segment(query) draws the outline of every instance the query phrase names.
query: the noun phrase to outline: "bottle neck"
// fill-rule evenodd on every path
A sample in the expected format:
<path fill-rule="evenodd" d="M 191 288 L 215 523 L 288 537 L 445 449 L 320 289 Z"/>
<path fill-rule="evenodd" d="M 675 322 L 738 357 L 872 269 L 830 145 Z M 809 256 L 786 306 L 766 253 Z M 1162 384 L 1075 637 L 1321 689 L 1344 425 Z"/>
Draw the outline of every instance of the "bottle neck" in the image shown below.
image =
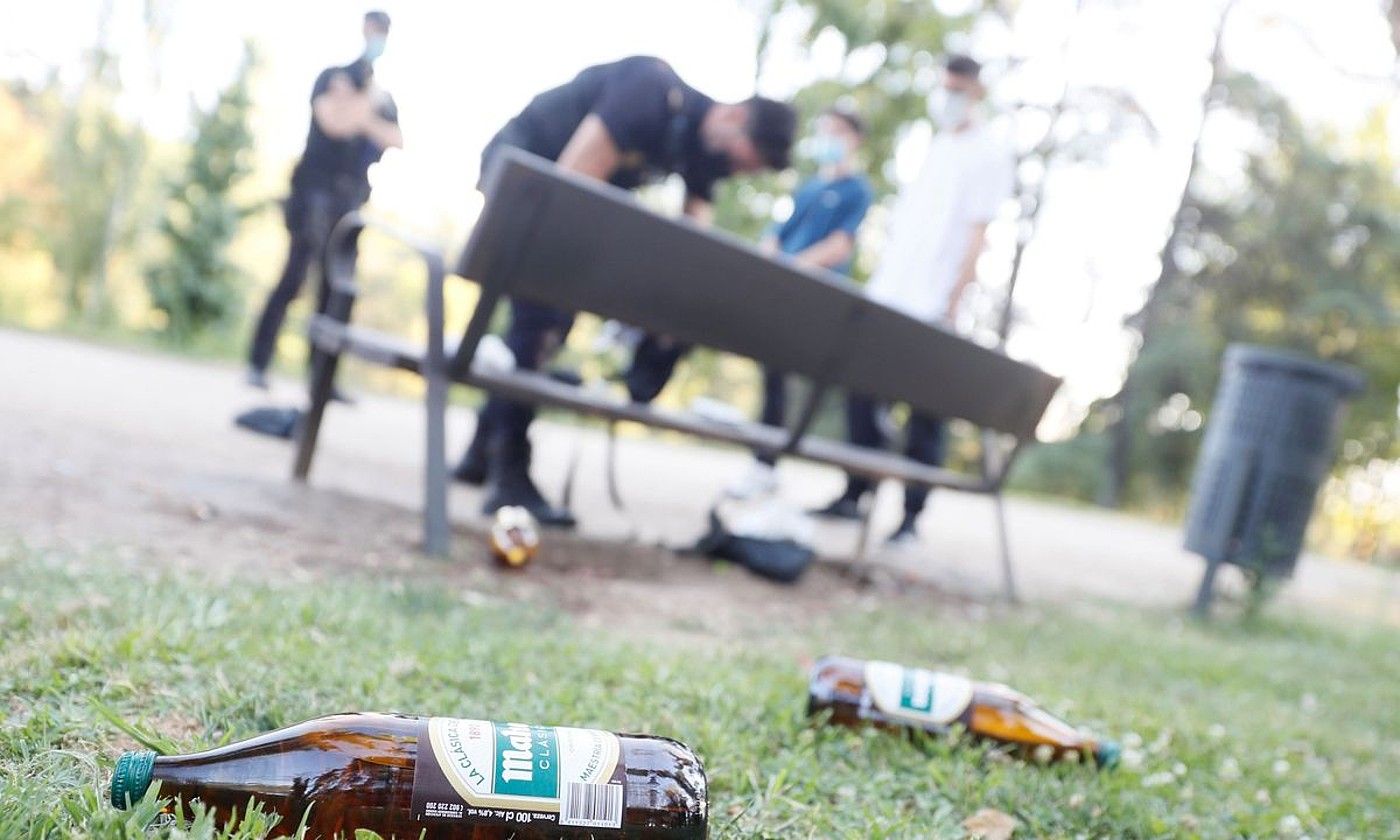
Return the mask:
<path fill-rule="evenodd" d="M 154 766 L 158 756 L 152 751 L 125 752 L 119 759 L 114 770 L 110 793 L 110 800 L 113 806 L 119 809 L 125 809 L 143 798 L 150 787 L 154 773 Z"/>

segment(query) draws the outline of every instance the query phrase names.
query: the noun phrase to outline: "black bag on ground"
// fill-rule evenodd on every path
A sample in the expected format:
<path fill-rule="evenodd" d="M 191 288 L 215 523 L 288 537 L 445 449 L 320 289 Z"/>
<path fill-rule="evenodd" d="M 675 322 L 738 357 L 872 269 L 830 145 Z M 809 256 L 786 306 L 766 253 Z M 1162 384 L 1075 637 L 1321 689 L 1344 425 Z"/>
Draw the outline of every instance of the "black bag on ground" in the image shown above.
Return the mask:
<path fill-rule="evenodd" d="M 285 439 L 294 439 L 303 412 L 299 408 L 283 407 L 264 407 L 250 410 L 238 415 L 235 419 L 236 425 L 258 434 Z"/>
<path fill-rule="evenodd" d="M 746 536 L 735 534 L 726 529 L 716 512 L 712 510 L 709 516 L 711 530 L 696 543 L 694 551 L 701 555 L 733 562 L 764 578 L 783 583 L 795 583 L 815 558 L 812 549 L 790 538 L 774 539 Z"/>

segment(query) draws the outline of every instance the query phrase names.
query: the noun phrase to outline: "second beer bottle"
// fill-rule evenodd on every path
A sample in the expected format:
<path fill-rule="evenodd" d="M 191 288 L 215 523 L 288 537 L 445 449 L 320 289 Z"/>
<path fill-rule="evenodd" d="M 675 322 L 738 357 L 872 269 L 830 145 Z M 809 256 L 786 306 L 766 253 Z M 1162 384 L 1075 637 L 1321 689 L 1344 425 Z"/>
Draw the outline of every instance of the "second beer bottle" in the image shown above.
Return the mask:
<path fill-rule="evenodd" d="M 942 733 L 958 725 L 974 736 L 1003 744 L 1022 757 L 1061 760 L 1091 759 L 1102 768 L 1116 765 L 1121 748 L 1114 742 L 1096 740 L 1045 710 L 1025 695 L 997 683 L 974 682 L 964 677 L 902 666 L 894 663 L 827 656 L 814 664 L 809 681 L 809 715 L 829 710 L 833 724 L 855 725 L 864 722 L 889 728 Z"/>
<path fill-rule="evenodd" d="M 156 781 L 162 798 L 179 798 L 188 819 L 190 802 L 197 799 L 213 809 L 221 825 L 247 808 L 250 798 L 281 818 L 273 834 L 292 834 L 305 819 L 309 839 L 353 836 L 356 829 L 370 829 L 386 837 L 458 840 L 703 840 L 707 834 L 707 781 L 699 758 L 681 743 L 667 739 L 580 729 L 436 717 L 429 718 L 376 714 L 346 714 L 320 718 L 210 751 L 180 757 L 128 752 L 119 759 L 111 787 L 111 803 L 121 809 L 142 798 Z"/>

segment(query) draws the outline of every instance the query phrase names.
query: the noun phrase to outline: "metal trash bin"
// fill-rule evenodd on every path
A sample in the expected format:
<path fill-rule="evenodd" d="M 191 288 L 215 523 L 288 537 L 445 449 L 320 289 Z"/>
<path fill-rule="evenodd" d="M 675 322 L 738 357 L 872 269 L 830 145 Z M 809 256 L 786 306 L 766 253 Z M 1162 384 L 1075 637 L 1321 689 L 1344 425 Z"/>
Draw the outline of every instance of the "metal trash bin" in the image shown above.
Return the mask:
<path fill-rule="evenodd" d="M 1227 562 L 1267 576 L 1286 577 L 1293 573 L 1319 486 L 1331 467 L 1345 401 L 1364 390 L 1364 375 L 1348 366 L 1320 362 L 1300 354 L 1269 348 L 1237 344 L 1226 349 L 1220 382 L 1193 479 L 1185 540 L 1185 548 L 1206 558 L 1207 570 L 1196 605 L 1199 612 L 1207 609 L 1217 566 Z"/>

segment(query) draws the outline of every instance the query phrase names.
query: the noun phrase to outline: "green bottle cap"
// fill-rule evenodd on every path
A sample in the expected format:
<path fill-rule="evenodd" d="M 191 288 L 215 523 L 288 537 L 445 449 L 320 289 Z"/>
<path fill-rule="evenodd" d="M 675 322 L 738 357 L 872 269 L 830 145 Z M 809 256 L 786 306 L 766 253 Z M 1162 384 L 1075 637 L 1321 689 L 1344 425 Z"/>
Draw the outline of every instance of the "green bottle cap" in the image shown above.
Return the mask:
<path fill-rule="evenodd" d="M 111 804 L 118 809 L 126 809 L 129 803 L 135 803 L 143 797 L 150 785 L 156 753 L 151 751 L 125 752 L 117 762 L 111 784 Z"/>
<path fill-rule="evenodd" d="M 1114 741 L 1103 741 L 1095 748 L 1094 757 L 1097 765 L 1104 769 L 1113 769 L 1119 762 L 1122 749 L 1120 744 Z"/>

